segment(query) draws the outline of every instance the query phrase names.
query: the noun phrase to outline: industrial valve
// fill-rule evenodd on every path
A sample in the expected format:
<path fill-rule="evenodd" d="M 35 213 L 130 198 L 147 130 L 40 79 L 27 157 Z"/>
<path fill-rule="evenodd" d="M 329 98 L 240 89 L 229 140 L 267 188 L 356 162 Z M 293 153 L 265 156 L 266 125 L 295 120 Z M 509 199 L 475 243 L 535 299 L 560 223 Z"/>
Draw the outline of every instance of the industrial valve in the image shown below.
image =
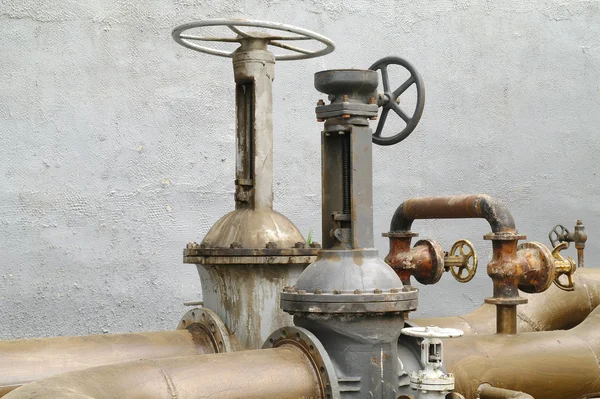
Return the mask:
<path fill-rule="evenodd" d="M 521 244 L 517 248 L 517 258 L 523 271 L 518 287 L 522 291 L 529 293 L 536 293 L 545 291 L 553 283 L 562 290 L 570 291 L 574 289 L 573 275 L 577 267 L 574 261 L 570 258 L 566 259 L 559 253 L 568 247 L 568 242 L 562 242 L 551 250 L 543 244 L 536 242 L 526 242 Z M 567 282 L 563 283 L 561 280 L 562 275 L 567 277 Z"/>
<path fill-rule="evenodd" d="M 236 120 L 235 209 L 220 218 L 211 228 L 200 243 L 190 242 L 184 250 L 184 262 L 196 265 L 202 281 L 204 306 L 213 310 L 235 334 L 244 349 L 255 349 L 261 346 L 269 332 L 290 323 L 291 319 L 271 305 L 282 288 L 295 282 L 299 274 L 317 255 L 316 243 L 308 245 L 297 227 L 284 215 L 273 210 L 273 134 L 272 87 L 275 74 L 275 62 L 281 60 L 299 60 L 321 56 L 334 51 L 333 41 L 321 35 L 301 28 L 272 22 L 240 19 L 215 19 L 187 23 L 176 27 L 172 33 L 173 39 L 182 46 L 200 52 L 232 59 L 235 85 Z M 235 50 L 228 51 L 206 46 L 222 43 L 239 44 Z M 225 34 L 213 36 L 205 33 L 208 27 L 221 27 Z M 312 41 L 319 42 L 319 49 L 313 50 L 300 45 Z M 236 306 L 233 310 L 229 305 L 232 295 L 236 296 Z"/>
<path fill-rule="evenodd" d="M 417 391 L 414 399 L 437 399 L 445 398 L 448 393 L 454 389 L 454 377 L 451 373 L 445 374 L 442 369 L 443 367 L 443 348 L 441 339 L 459 337 L 465 333 L 462 330 L 450 328 L 441 328 L 433 326 L 425 327 L 408 327 L 401 330 L 402 334 L 413 337 L 421 338 L 421 365 L 424 368 L 418 371 L 414 371 L 409 374 L 410 380 L 410 387 Z"/>
<path fill-rule="evenodd" d="M 427 239 L 417 241 L 411 250 L 410 243 L 411 237 L 396 238 L 392 242 L 391 250 L 385 260 L 396 272 L 405 284 L 410 284 L 410 276 L 414 277 L 419 283 L 427 285 L 437 283 L 444 272 L 450 272 L 457 281 L 463 283 L 469 282 L 475 275 L 478 263 L 478 257 L 471 242 L 463 239 L 455 242 L 449 252 L 444 252 L 439 243 L 433 240 Z"/>
<path fill-rule="evenodd" d="M 555 277 L 553 281 L 556 286 L 563 290 L 568 291 L 572 291 L 574 288 L 573 275 L 577 267 L 573 259 L 569 257 L 566 259 L 562 256 L 560 252 L 565 249 L 567 249 L 569 245 L 568 242 L 560 242 L 552 251 L 552 255 L 555 260 Z M 560 277 L 564 275 L 568 278 L 566 283 L 560 282 Z"/>
<path fill-rule="evenodd" d="M 478 257 L 470 241 L 464 239 L 455 242 L 450 251 L 444 257 L 444 267 L 446 271 L 450 271 L 452 275 L 458 282 L 465 283 L 471 281 L 476 272 L 478 263 Z"/>
<path fill-rule="evenodd" d="M 559 243 L 565 242 L 567 243 L 574 242 L 577 250 L 577 255 L 578 259 L 577 264 L 578 268 L 584 268 L 584 250 L 587 239 L 587 235 L 582 220 L 577 220 L 573 233 L 562 225 L 557 225 L 549 232 L 549 239 L 553 247 L 556 248 Z"/>

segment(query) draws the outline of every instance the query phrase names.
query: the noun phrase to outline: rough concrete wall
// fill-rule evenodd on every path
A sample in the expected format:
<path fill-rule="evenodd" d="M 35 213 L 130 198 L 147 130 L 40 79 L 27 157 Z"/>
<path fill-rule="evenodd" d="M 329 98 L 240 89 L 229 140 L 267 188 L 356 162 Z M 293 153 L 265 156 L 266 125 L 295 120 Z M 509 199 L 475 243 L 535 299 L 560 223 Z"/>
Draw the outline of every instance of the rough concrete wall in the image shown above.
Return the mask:
<path fill-rule="evenodd" d="M 200 298 L 200 284 L 194 267 L 182 264 L 182 249 L 187 241 L 200 240 L 212 224 L 233 207 L 234 133 L 234 96 L 230 60 L 193 53 L 173 43 L 169 31 L 182 22 L 214 17 L 244 17 L 284 22 L 317 31 L 335 40 L 338 50 L 325 58 L 277 64 L 275 87 L 275 205 L 304 231 L 319 230 L 319 127 L 312 112 L 318 95 L 312 85 L 312 73 L 325 68 L 366 67 L 383 56 L 398 54 L 412 61 L 422 73 L 427 86 L 427 103 L 421 124 L 407 141 L 395 147 L 375 147 L 375 232 L 385 232 L 394 209 L 403 200 L 411 196 L 485 192 L 504 200 L 512 209 L 520 231 L 544 243 L 549 228 L 558 222 L 572 225 L 578 217 L 585 220 L 590 238 L 586 252 L 589 267 L 598 263 L 600 254 L 600 194 L 598 156 L 600 149 L 600 3 L 596 1 L 345 1 L 339 0 L 303 1 L 161 0 L 149 2 L 120 0 L 94 1 L 4 0 L 0 5 L 0 166 L 3 178 L 0 190 L 0 338 L 9 338 L 166 329 L 174 328 L 185 310 L 182 301 Z M 485 270 L 490 244 L 479 238 L 490 229 L 483 221 L 414 223 L 421 236 L 439 239 L 447 250 L 456 239 L 471 238 L 480 252 L 481 270 L 469 285 L 459 285 L 447 274 L 436 287 L 422 287 L 419 314 L 458 314 L 470 311 L 492 292 Z M 378 236 L 376 244 L 384 256 L 388 244 Z"/>

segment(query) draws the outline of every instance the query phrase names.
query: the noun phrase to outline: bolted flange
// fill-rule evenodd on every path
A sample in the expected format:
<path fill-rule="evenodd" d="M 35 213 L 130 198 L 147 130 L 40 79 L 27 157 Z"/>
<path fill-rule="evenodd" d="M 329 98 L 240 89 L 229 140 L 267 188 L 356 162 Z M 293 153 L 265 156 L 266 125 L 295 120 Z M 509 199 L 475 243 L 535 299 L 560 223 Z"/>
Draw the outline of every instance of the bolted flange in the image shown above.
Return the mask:
<path fill-rule="evenodd" d="M 326 350 L 316 336 L 304 328 L 292 326 L 287 326 L 274 331 L 267 339 L 262 348 L 276 348 L 284 346 L 291 346 L 303 352 L 312 365 L 314 369 L 321 388 L 321 398 L 326 399 L 340 399 L 340 393 L 337 376 L 332 362 Z"/>
<path fill-rule="evenodd" d="M 236 350 L 237 344 L 235 341 L 230 338 L 230 334 L 227 328 L 217 314 L 211 310 L 206 308 L 195 308 L 188 311 L 181 319 L 177 327 L 178 330 L 189 328 L 198 327 L 202 329 L 210 338 L 216 353 L 231 352 Z"/>

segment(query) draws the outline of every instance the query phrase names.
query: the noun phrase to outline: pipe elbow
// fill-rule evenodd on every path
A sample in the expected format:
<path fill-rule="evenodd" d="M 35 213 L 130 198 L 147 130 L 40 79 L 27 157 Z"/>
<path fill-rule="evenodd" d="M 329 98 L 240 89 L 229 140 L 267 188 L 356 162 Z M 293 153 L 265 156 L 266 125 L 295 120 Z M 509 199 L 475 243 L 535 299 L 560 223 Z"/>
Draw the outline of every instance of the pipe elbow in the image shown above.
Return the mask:
<path fill-rule="evenodd" d="M 474 204 L 480 214 L 489 224 L 493 233 L 516 233 L 516 228 L 513 216 L 506 205 L 495 198 L 485 194 L 480 194 L 475 197 Z"/>
<path fill-rule="evenodd" d="M 409 232 L 413 222 L 417 219 L 446 219 L 469 218 L 483 218 L 488 222 L 494 234 L 516 233 L 516 228 L 513 216 L 506 205 L 491 196 L 484 194 L 477 194 L 473 195 L 465 195 L 434 197 L 419 197 L 410 199 L 402 203 L 396 210 L 391 221 L 390 232 Z"/>
<path fill-rule="evenodd" d="M 479 399 L 534 399 L 534 397 L 528 394 L 523 392 L 500 388 L 494 387 L 488 383 L 484 383 L 478 387 L 478 393 Z"/>

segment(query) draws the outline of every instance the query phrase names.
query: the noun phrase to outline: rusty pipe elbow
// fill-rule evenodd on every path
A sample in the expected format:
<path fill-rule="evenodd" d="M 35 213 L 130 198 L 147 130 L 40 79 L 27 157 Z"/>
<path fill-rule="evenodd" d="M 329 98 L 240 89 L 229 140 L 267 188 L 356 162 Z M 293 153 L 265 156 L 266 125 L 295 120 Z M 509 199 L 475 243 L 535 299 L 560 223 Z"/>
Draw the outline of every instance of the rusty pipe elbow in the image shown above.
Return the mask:
<path fill-rule="evenodd" d="M 433 197 L 419 197 L 410 199 L 402 203 L 396 210 L 391 221 L 390 232 L 409 231 L 415 219 L 444 219 L 467 218 L 482 218 L 487 220 L 494 234 L 511 233 L 516 233 L 515 223 L 512 215 L 507 206 L 491 196 L 484 194 L 447 196 Z"/>
<path fill-rule="evenodd" d="M 491 385 L 486 383 L 479 386 L 478 391 L 479 399 L 534 399 L 533 396 L 523 392 L 500 388 L 494 387 Z"/>

